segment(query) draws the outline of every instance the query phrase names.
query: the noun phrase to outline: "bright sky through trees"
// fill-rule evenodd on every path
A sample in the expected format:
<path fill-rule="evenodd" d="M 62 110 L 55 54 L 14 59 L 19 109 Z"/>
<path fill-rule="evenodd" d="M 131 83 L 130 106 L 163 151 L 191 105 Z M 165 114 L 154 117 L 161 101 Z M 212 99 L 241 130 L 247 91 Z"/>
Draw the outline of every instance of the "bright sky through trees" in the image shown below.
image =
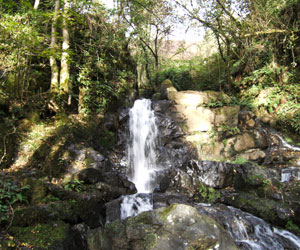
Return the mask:
<path fill-rule="evenodd" d="M 204 35 L 204 31 L 202 28 L 198 28 L 192 27 L 188 29 L 187 28 L 186 24 L 174 23 L 174 27 L 175 26 L 169 38 L 171 40 L 184 40 L 190 42 L 194 42 L 201 41 Z M 114 8 L 114 4 L 113 0 L 99 0 L 102 2 L 109 8 Z"/>

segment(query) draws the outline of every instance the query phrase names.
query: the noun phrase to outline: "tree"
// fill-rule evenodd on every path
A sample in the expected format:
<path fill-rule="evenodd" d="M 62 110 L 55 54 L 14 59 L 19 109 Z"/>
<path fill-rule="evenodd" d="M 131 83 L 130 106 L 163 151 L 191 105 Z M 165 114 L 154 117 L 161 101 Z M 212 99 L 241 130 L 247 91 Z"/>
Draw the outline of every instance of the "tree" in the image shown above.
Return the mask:
<path fill-rule="evenodd" d="M 50 60 L 51 74 L 51 78 L 50 91 L 57 94 L 59 91 L 59 70 L 56 59 L 58 51 L 57 38 L 57 28 L 59 13 L 60 4 L 60 0 L 56 0 L 55 2 L 54 13 L 51 28 L 51 35 L 50 54 Z"/>
<path fill-rule="evenodd" d="M 210 29 L 213 33 L 217 42 L 217 46 L 221 57 L 225 64 L 226 86 L 228 89 L 232 89 L 232 81 L 231 77 L 232 61 L 233 57 L 240 54 L 236 51 L 241 49 L 241 41 L 240 36 L 242 27 L 241 20 L 235 17 L 234 11 L 236 7 L 236 1 L 218 0 L 214 0 L 204 1 L 200 0 L 190 1 L 179 1 L 175 0 L 176 4 L 183 9 L 188 17 L 191 21 L 195 21 L 201 24 L 205 29 Z"/>
<path fill-rule="evenodd" d="M 138 64 L 145 64 L 145 67 L 140 67 L 140 69 L 145 69 L 148 80 L 152 87 L 158 86 L 158 74 L 160 61 L 159 54 L 159 49 L 161 41 L 170 33 L 172 24 L 170 20 L 172 16 L 172 6 L 169 1 L 162 0 L 158 1 L 150 0 L 136 0 L 132 1 L 122 0 L 117 2 L 120 6 L 119 15 L 122 15 L 123 21 L 130 27 L 132 43 L 135 44 L 135 53 Z M 152 79 L 154 75 L 154 86 L 152 84 Z M 139 51 L 139 47 L 143 48 Z M 152 69 L 151 65 L 155 65 Z"/>
<path fill-rule="evenodd" d="M 34 5 L 34 9 L 37 10 L 39 6 L 40 2 L 40 0 L 35 0 Z"/>
<path fill-rule="evenodd" d="M 61 65 L 60 76 L 60 94 L 63 96 L 68 96 L 68 105 L 72 104 L 71 103 L 71 96 L 70 92 L 71 92 L 70 71 L 70 66 L 69 68 L 70 60 L 70 39 L 68 27 L 68 18 L 70 6 L 70 4 L 69 0 L 64 0 L 63 12 L 62 19 L 62 35 L 63 39 L 62 46 Z"/>

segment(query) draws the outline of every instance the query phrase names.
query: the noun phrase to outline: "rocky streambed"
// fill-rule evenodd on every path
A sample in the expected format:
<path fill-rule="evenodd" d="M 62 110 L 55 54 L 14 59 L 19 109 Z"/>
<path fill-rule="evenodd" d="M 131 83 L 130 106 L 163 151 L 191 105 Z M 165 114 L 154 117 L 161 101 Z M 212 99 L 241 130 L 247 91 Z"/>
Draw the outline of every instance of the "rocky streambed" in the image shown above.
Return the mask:
<path fill-rule="evenodd" d="M 107 117 L 100 128 L 114 133 L 116 144 L 106 153 L 93 145 L 78 143 L 66 145 L 63 159 L 66 164 L 64 173 L 58 181 L 71 181 L 75 186 L 77 180 L 80 184 L 80 193 L 73 189 L 65 190 L 60 183 L 54 184 L 37 178 L 38 173 L 27 174 L 25 181 L 34 191 L 30 197 L 30 206 L 20 207 L 14 211 L 14 218 L 8 232 L 21 242 L 44 249 L 299 249 L 299 216 L 300 212 L 299 149 L 288 144 L 283 140 L 281 135 L 261 122 L 254 113 L 243 110 L 224 94 L 216 92 L 197 92 L 191 91 L 177 92 L 169 83 L 162 84 L 161 100 L 153 100 L 152 104 L 159 132 L 156 147 L 156 162 L 159 167 L 155 172 L 154 190 L 150 198 L 154 209 L 120 221 L 120 206 L 125 195 L 137 193 L 134 185 L 127 177 L 130 170 L 127 164 L 127 145 L 129 136 L 128 121 L 128 109 L 124 108 L 119 110 L 118 114 Z M 36 238 L 44 239 L 47 245 L 29 237 L 34 231 Z M 48 231 L 52 227 L 56 228 L 55 233 Z M 45 240 L 45 234 L 50 236 Z M 215 104 L 221 102 L 222 106 Z"/>

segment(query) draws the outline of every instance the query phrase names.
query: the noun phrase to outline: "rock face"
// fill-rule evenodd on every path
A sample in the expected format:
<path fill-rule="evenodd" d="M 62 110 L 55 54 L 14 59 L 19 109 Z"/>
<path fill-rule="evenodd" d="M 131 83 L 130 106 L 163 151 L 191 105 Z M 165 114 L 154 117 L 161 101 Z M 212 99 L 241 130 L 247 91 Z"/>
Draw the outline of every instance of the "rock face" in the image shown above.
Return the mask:
<path fill-rule="evenodd" d="M 178 169 L 172 168 L 168 170 L 168 171 L 160 181 L 158 185 L 157 192 L 164 192 L 168 193 L 186 195 L 191 198 L 192 197 L 196 197 L 199 193 L 199 189 L 201 189 L 203 184 L 208 187 L 216 188 L 219 189 L 228 187 L 233 186 L 233 182 L 235 165 L 230 163 L 223 162 L 203 161 L 191 160 L 185 165 Z"/>
<path fill-rule="evenodd" d="M 265 134 L 255 119 L 255 115 L 249 111 L 240 111 L 239 105 L 231 105 L 232 101 L 230 97 L 221 92 L 209 91 L 200 92 L 198 91 L 176 91 L 169 80 L 162 88 L 162 95 L 169 99 L 174 103 L 175 111 L 184 121 L 183 126 L 185 134 L 185 140 L 192 143 L 197 148 L 200 159 L 205 160 L 224 160 L 228 159 L 232 160 L 238 157 L 248 160 L 259 161 L 263 161 L 265 157 L 265 150 L 268 146 L 268 142 Z"/>
<path fill-rule="evenodd" d="M 208 249 L 213 249 L 215 248 L 233 250 L 237 248 L 233 240 L 227 232 L 213 219 L 205 215 L 198 212 L 196 208 L 187 205 L 179 204 L 174 204 L 166 208 L 161 208 L 151 211 L 142 213 L 138 216 L 129 218 L 122 222 L 118 221 L 108 224 L 102 229 L 92 231 L 88 237 L 89 249 L 118 250 L 124 249 L 137 250 L 143 249 L 148 250 L 169 250 Z"/>
<path fill-rule="evenodd" d="M 236 126 L 238 121 L 237 117 L 239 110 L 239 106 L 225 106 L 220 108 L 214 109 L 205 108 L 209 103 L 217 101 L 222 98 L 224 98 L 224 94 L 218 92 L 208 91 L 204 92 L 192 91 L 186 91 L 176 92 L 174 91 L 169 94 L 168 98 L 174 101 L 176 105 L 177 112 L 186 120 L 187 131 L 190 133 L 197 132 L 202 132 L 211 130 L 214 126 L 218 126 L 222 124 L 233 126 Z"/>

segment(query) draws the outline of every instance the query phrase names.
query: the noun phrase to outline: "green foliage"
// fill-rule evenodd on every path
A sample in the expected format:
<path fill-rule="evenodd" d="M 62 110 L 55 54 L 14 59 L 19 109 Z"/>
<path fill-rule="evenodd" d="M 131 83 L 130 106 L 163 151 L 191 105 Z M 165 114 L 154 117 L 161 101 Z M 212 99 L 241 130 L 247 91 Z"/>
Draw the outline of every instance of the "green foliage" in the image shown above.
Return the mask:
<path fill-rule="evenodd" d="M 29 189 L 29 187 L 28 186 L 20 187 L 12 181 L 8 180 L 0 180 L 0 224 L 4 223 L 2 222 L 7 222 L 10 216 L 11 209 L 13 204 L 18 203 L 28 203 L 28 199 L 24 193 L 24 191 Z"/>
<path fill-rule="evenodd" d="M 22 247 L 21 248 L 26 247 L 36 249 L 52 249 L 59 248 L 62 243 L 67 237 L 69 229 L 69 225 L 67 223 L 60 221 L 54 221 L 47 224 L 40 224 L 40 223 L 26 227 L 12 227 L 9 232 L 14 236 L 15 236 L 18 241 L 22 242 Z"/>
<path fill-rule="evenodd" d="M 202 198 L 204 200 L 209 203 L 213 203 L 217 201 L 220 197 L 220 192 L 211 187 L 206 187 L 206 185 L 202 183 L 200 183 L 198 190 L 199 194 Z"/>
<path fill-rule="evenodd" d="M 285 228 L 294 232 L 297 232 L 299 235 L 300 231 L 300 227 L 292 222 L 293 221 L 289 220 L 286 225 L 285 227 L 287 227 Z"/>
<path fill-rule="evenodd" d="M 221 132 L 227 134 L 231 136 L 236 135 L 240 133 L 240 129 L 239 128 L 235 126 L 236 127 L 231 127 L 225 124 L 221 124 L 219 127 L 221 130 Z"/>
<path fill-rule="evenodd" d="M 74 180 L 73 180 L 65 184 L 64 187 L 65 189 L 70 191 L 81 192 L 83 190 L 83 186 L 84 182 L 76 179 Z"/>
<path fill-rule="evenodd" d="M 170 79 L 174 85 L 178 90 L 220 90 L 225 80 L 224 77 L 224 64 L 216 53 L 209 58 L 201 59 L 197 57 L 191 60 L 175 61 L 165 65 L 159 73 L 159 82 L 162 82 L 166 79 Z"/>
<path fill-rule="evenodd" d="M 230 106 L 239 105 L 239 102 L 237 98 L 233 96 L 232 97 L 224 96 L 220 99 L 212 100 L 210 102 L 203 105 L 205 107 L 213 108 L 217 108 L 226 106 Z"/>
<path fill-rule="evenodd" d="M 234 164 L 244 164 L 248 161 L 244 158 L 242 157 L 237 157 L 234 161 L 231 162 Z"/>

